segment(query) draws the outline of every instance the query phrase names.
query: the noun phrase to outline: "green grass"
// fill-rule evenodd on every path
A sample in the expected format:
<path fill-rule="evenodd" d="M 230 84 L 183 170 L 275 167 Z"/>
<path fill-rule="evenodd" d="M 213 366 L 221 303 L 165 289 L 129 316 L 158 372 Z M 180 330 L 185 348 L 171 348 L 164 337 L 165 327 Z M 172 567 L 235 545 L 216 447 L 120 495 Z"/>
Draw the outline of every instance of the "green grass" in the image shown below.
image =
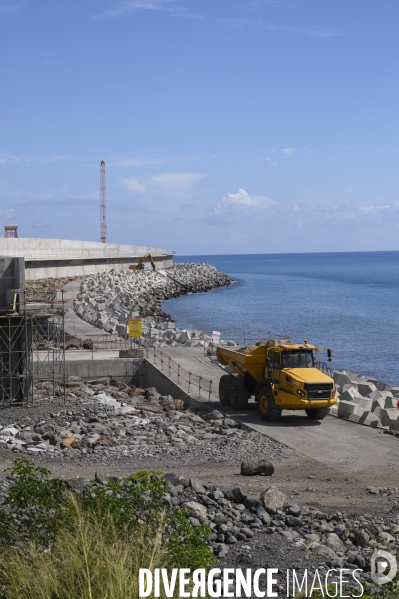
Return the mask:
<path fill-rule="evenodd" d="M 208 567 L 216 559 L 205 541 L 210 531 L 206 526 L 193 527 L 184 510 L 170 508 L 163 499 L 168 486 L 159 472 L 146 471 L 104 486 L 93 482 L 88 493 L 78 494 L 64 481 L 49 478 L 49 472 L 24 459 L 16 459 L 12 471 L 18 478 L 0 509 L 0 599 L 123 599 L 138 598 L 138 569 L 173 568 L 186 567 L 192 569 Z"/>

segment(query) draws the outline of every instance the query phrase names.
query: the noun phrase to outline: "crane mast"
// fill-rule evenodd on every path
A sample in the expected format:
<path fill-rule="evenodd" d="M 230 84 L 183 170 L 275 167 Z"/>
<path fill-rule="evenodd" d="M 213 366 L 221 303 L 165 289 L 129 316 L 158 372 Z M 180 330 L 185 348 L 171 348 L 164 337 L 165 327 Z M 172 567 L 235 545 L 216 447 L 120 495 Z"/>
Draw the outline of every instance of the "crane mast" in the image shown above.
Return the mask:
<path fill-rule="evenodd" d="M 105 162 L 103 159 L 100 164 L 100 239 L 102 243 L 106 243 L 106 187 L 105 166 Z"/>

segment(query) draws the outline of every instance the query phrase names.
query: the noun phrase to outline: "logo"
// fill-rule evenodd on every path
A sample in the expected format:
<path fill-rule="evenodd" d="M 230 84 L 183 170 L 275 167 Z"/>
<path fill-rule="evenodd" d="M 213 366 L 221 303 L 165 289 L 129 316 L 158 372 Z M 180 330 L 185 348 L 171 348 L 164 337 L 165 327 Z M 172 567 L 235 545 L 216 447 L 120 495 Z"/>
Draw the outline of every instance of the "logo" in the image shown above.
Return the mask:
<path fill-rule="evenodd" d="M 393 580 L 397 572 L 397 565 L 396 558 L 391 553 L 381 550 L 376 550 L 371 557 L 371 577 L 374 582 L 379 585 L 385 584 Z"/>

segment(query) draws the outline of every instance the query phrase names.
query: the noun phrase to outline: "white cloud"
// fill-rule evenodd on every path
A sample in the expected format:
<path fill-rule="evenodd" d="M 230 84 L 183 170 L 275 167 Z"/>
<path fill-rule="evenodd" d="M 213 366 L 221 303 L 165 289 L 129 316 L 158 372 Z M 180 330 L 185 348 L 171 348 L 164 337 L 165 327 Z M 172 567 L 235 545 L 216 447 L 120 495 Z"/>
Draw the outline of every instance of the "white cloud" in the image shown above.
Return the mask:
<path fill-rule="evenodd" d="M 284 148 L 282 151 L 285 156 L 285 157 L 289 157 L 293 155 L 295 151 L 294 148 Z"/>
<path fill-rule="evenodd" d="M 140 181 L 142 180 L 138 177 L 129 177 L 131 178 L 123 179 L 120 183 L 120 185 L 126 189 L 133 192 L 140 193 L 144 193 L 148 190 L 145 184 Z"/>
<path fill-rule="evenodd" d="M 99 19 L 116 17 L 139 11 L 162 11 L 172 13 L 176 16 L 180 16 L 192 18 L 202 18 L 201 15 L 192 13 L 188 11 L 176 0 L 129 0 L 118 3 L 108 10 L 94 16 L 95 19 Z"/>
<path fill-rule="evenodd" d="M 106 161 L 107 166 L 126 167 L 131 167 L 153 165 L 161 164 L 165 161 L 158 159 L 132 158 L 115 158 Z"/>
<path fill-rule="evenodd" d="M 138 193 L 158 194 L 165 193 L 169 195 L 175 194 L 177 195 L 189 191 L 197 181 L 205 177 L 205 173 L 185 172 L 179 173 L 162 173 L 151 175 L 147 178 L 133 177 L 121 180 L 120 185 L 126 189 Z"/>
<path fill-rule="evenodd" d="M 0 0 L 0 15 L 11 16 L 18 12 L 22 5 L 25 3 L 24 0 Z"/>
<path fill-rule="evenodd" d="M 393 208 L 397 208 L 399 207 L 399 203 L 396 203 L 392 205 L 372 206 L 368 206 L 360 207 L 359 210 L 362 213 L 368 215 L 375 215 L 381 212 L 382 211 Z"/>
<path fill-rule="evenodd" d="M 140 10 L 164 10 L 166 6 L 172 0 L 129 0 L 131 1 L 121 2 L 112 8 L 100 14 L 99 16 L 104 18 L 109 17 L 113 17 L 118 16 Z"/>
<path fill-rule="evenodd" d="M 20 155 L 4 154 L 0 154 L 0 164 L 13 164 L 32 163 L 37 162 L 50 163 L 68 159 L 72 158 L 72 156 L 68 155 L 33 157 L 26 156 Z"/>
<path fill-rule="evenodd" d="M 17 210 L 12 208 L 13 209 L 10 209 L 0 210 L 0 215 L 7 218 L 12 218 L 17 212 Z"/>
<path fill-rule="evenodd" d="M 240 212 L 246 214 L 261 209 L 265 209 L 277 204 L 277 202 L 266 196 L 254 196 L 248 194 L 245 190 L 240 188 L 236 193 L 231 193 L 226 196 L 220 201 L 215 204 L 213 211 L 215 215 L 228 212 Z"/>

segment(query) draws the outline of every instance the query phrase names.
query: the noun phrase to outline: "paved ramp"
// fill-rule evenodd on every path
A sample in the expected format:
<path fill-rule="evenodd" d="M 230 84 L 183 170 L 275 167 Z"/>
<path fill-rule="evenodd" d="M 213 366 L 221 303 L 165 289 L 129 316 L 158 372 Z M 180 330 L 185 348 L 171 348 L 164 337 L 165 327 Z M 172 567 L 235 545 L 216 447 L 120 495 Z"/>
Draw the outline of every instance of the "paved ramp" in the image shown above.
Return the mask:
<path fill-rule="evenodd" d="M 386 435 L 383 430 L 371 428 L 329 416 L 321 422 L 312 421 L 300 411 L 283 411 L 282 419 L 277 422 L 268 423 L 260 420 L 256 410 L 256 404 L 251 403 L 248 412 L 240 413 L 220 405 L 217 394 L 219 380 L 224 371 L 209 359 L 201 348 L 177 348 L 161 348 L 164 355 L 169 356 L 187 370 L 213 381 L 210 405 L 203 397 L 205 403 L 247 425 L 251 428 L 280 442 L 319 462 L 343 466 L 350 472 L 370 471 L 370 484 L 373 484 L 373 472 L 380 473 L 382 469 L 394 471 L 392 485 L 396 487 L 399 473 L 399 439 L 390 435 Z M 150 350 L 149 360 L 153 361 Z"/>

